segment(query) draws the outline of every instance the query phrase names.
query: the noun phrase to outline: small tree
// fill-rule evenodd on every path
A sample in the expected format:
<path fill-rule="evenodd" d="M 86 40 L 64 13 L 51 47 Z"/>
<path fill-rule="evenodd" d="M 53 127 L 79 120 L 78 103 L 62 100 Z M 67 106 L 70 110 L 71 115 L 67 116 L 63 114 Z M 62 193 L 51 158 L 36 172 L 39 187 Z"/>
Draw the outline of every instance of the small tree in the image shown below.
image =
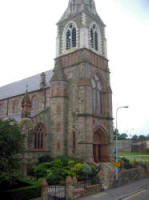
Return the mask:
<path fill-rule="evenodd" d="M 115 141 L 117 135 L 117 139 L 120 140 L 127 140 L 128 139 L 128 135 L 125 133 L 120 134 L 118 130 L 116 129 L 114 129 L 113 133 L 114 137 L 113 138 Z"/>
<path fill-rule="evenodd" d="M 24 148 L 24 136 L 21 132 L 21 130 L 20 128 L 14 120 L 6 120 L 4 121 L 0 120 L 0 183 L 7 179 L 8 183 L 10 179 L 11 181 L 11 177 L 16 173 L 19 168 L 19 163 L 18 154 L 23 152 Z"/>
<path fill-rule="evenodd" d="M 143 135 L 140 135 L 138 139 L 139 141 L 143 141 L 147 140 L 147 137 Z"/>
<path fill-rule="evenodd" d="M 121 135 L 120 133 L 119 140 L 127 140 L 128 139 L 128 135 L 126 133 L 122 133 Z"/>
<path fill-rule="evenodd" d="M 135 141 L 137 141 L 138 140 L 138 136 L 136 135 L 134 135 L 131 139 Z"/>

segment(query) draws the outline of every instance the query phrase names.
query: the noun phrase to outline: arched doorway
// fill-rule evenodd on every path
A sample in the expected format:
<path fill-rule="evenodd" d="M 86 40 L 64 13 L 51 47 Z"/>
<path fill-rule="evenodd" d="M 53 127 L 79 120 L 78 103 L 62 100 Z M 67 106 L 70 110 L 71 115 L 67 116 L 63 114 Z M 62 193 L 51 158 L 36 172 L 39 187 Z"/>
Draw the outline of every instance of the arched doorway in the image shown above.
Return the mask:
<path fill-rule="evenodd" d="M 96 163 L 101 162 L 108 162 L 109 160 L 108 149 L 107 138 L 105 133 L 103 129 L 99 128 L 95 131 L 93 141 L 93 152 L 94 160 Z"/>

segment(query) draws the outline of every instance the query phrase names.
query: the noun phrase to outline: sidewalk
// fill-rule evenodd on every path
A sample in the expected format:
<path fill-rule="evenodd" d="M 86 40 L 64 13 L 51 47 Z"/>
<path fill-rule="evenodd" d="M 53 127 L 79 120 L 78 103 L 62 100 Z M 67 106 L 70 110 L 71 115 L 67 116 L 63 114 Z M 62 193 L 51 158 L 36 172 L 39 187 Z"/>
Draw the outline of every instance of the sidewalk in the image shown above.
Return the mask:
<path fill-rule="evenodd" d="M 137 192 L 141 191 L 141 190 L 149 188 L 149 178 L 147 179 L 143 179 L 120 187 L 108 190 L 105 191 L 91 196 L 80 198 L 80 200 L 121 200 L 121 199 L 130 195 Z"/>

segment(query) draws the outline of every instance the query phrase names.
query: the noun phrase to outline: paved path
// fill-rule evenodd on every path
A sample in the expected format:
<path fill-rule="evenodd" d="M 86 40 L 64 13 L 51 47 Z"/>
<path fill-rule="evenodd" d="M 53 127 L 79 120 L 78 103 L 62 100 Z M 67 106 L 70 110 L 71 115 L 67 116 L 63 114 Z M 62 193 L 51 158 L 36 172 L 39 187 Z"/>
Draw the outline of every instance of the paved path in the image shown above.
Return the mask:
<path fill-rule="evenodd" d="M 149 200 L 149 177 L 148 179 L 144 179 L 127 185 L 105 191 L 94 195 L 82 198 L 79 199 L 82 200 Z"/>

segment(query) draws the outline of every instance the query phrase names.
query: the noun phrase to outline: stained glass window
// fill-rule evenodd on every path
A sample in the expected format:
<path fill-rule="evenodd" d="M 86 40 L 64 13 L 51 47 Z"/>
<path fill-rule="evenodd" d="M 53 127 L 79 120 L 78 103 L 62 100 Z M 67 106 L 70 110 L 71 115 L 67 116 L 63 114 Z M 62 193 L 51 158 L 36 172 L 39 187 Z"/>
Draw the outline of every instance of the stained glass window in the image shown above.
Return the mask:
<path fill-rule="evenodd" d="M 34 147 L 36 150 L 43 149 L 44 145 L 44 139 L 45 133 L 45 129 L 43 124 L 40 123 L 35 127 L 34 132 Z"/>

